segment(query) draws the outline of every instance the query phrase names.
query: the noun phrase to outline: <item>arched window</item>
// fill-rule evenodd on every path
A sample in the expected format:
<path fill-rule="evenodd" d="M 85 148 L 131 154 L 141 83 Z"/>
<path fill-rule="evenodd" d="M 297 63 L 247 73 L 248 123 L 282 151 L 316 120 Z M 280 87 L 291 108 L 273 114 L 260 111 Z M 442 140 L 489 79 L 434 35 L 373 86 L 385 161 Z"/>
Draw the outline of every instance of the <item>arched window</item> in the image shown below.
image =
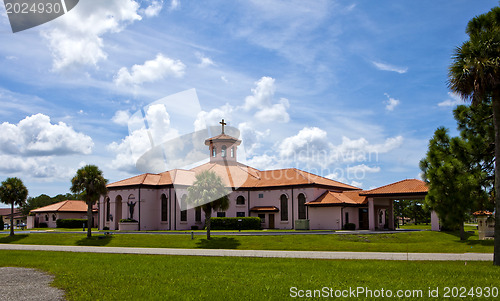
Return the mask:
<path fill-rule="evenodd" d="M 234 158 L 234 154 L 235 156 L 234 151 L 234 147 L 232 147 L 231 150 L 231 158 Z"/>
<path fill-rule="evenodd" d="M 212 150 L 212 157 L 216 157 L 216 147 L 213 147 Z"/>
<path fill-rule="evenodd" d="M 226 147 L 225 145 L 221 147 L 221 157 L 225 158 L 226 156 Z"/>
<path fill-rule="evenodd" d="M 168 219 L 168 200 L 165 194 L 162 194 L 161 197 L 161 221 L 167 221 Z"/>
<path fill-rule="evenodd" d="M 187 210 L 181 210 L 180 215 L 180 221 L 183 222 L 187 221 Z M 185 204 L 187 196 L 185 195 L 183 195 L 181 199 L 181 208 L 185 207 Z"/>
<path fill-rule="evenodd" d="M 245 199 L 244 197 L 240 195 L 240 196 L 237 197 L 236 202 L 237 205 L 244 205 L 245 203 Z"/>
<path fill-rule="evenodd" d="M 281 221 L 288 221 L 288 199 L 286 195 L 284 194 L 282 194 L 280 198 L 280 207 L 281 217 Z"/>
<path fill-rule="evenodd" d="M 45 221 L 49 221 L 49 217 L 47 213 L 45 216 Z"/>
<path fill-rule="evenodd" d="M 298 218 L 301 219 L 305 219 L 307 218 L 306 213 L 306 208 L 305 204 L 306 200 L 305 199 L 305 195 L 302 193 L 298 195 Z"/>
<path fill-rule="evenodd" d="M 52 217 L 52 221 L 56 221 L 56 217 L 57 218 L 55 213 L 54 215 L 53 213 Z"/>
<path fill-rule="evenodd" d="M 110 201 L 109 197 L 107 198 L 106 199 L 106 205 L 105 203 L 106 209 L 106 221 L 108 221 L 109 223 L 110 219 Z"/>

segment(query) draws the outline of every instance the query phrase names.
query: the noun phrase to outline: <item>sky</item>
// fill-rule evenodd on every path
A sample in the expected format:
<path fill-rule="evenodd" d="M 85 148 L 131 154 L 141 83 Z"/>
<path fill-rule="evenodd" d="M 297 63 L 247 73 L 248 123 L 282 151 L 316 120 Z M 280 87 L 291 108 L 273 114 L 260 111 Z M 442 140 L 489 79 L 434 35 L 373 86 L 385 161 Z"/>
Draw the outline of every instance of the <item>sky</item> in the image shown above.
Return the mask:
<path fill-rule="evenodd" d="M 87 164 L 96 164 L 110 183 L 143 173 L 136 166 L 137 159 L 151 148 L 151 136 L 158 143 L 167 142 L 178 136 L 219 124 L 222 118 L 232 127 L 238 129 L 243 142 L 238 152 L 239 161 L 262 170 L 294 167 L 365 189 L 369 189 L 405 179 L 420 177 L 419 161 L 426 155 L 428 142 L 438 126 L 448 127 L 452 135 L 458 134 L 452 112 L 455 106 L 463 102 L 447 88 L 447 75 L 454 49 L 466 40 L 465 27 L 470 19 L 498 5 L 498 1 L 382 1 L 240 1 L 80 0 L 77 6 L 59 18 L 31 29 L 13 33 L 4 7 L 0 5 L 0 181 L 13 176 L 21 178 L 32 196 L 47 194 L 52 196 L 69 192 L 70 182 L 77 169 Z M 142 116 L 150 130 L 132 127 L 134 116 Z"/>

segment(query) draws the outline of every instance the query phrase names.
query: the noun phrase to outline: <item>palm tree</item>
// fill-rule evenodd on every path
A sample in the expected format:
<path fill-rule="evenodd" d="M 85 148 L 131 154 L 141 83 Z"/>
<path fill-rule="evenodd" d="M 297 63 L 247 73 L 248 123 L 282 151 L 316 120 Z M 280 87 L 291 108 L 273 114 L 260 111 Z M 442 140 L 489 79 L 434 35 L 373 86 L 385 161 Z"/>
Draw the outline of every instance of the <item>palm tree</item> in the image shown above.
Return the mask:
<path fill-rule="evenodd" d="M 20 179 L 16 177 L 8 178 L 4 181 L 2 183 L 0 187 L 0 202 L 7 204 L 11 204 L 11 209 L 10 236 L 14 236 L 14 206 L 22 206 L 26 201 L 28 194 L 28 190 Z"/>
<path fill-rule="evenodd" d="M 469 21 L 466 29 L 469 39 L 456 49 L 453 57 L 453 61 L 449 69 L 449 86 L 451 90 L 460 95 L 463 99 L 472 101 L 473 105 L 490 100 L 492 101 L 492 113 L 494 122 L 495 138 L 495 179 L 496 224 L 495 229 L 494 256 L 494 265 L 500 265 L 500 166 L 499 162 L 500 154 L 500 7 L 495 7 L 488 13 L 475 17 Z"/>
<path fill-rule="evenodd" d="M 219 211 L 217 210 L 226 211 L 229 207 L 229 199 L 226 195 L 230 193 L 224 185 L 221 178 L 213 171 L 204 171 L 196 175 L 196 179 L 192 186 L 188 188 L 187 202 L 195 205 L 195 207 L 201 207 L 205 214 L 205 221 L 207 232 L 207 240 L 210 240 L 211 216 L 213 211 Z"/>
<path fill-rule="evenodd" d="M 91 236 L 92 218 L 92 207 L 101 195 L 105 195 L 107 193 L 107 189 L 106 185 L 108 180 L 104 179 L 102 172 L 97 166 L 93 165 L 86 165 L 78 170 L 76 174 L 71 181 L 72 185 L 70 189 L 72 193 L 81 193 L 82 198 L 87 204 L 87 237 L 90 238 Z"/>

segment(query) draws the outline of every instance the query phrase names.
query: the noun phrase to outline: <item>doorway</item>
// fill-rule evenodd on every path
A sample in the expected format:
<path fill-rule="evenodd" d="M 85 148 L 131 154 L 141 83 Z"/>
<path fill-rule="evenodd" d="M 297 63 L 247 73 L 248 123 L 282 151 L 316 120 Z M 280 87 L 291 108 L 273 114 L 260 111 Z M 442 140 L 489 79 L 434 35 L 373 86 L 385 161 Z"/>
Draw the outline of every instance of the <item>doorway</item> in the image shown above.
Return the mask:
<path fill-rule="evenodd" d="M 274 229 L 275 227 L 275 220 L 274 216 L 275 218 L 274 214 L 269 214 L 269 229 Z"/>

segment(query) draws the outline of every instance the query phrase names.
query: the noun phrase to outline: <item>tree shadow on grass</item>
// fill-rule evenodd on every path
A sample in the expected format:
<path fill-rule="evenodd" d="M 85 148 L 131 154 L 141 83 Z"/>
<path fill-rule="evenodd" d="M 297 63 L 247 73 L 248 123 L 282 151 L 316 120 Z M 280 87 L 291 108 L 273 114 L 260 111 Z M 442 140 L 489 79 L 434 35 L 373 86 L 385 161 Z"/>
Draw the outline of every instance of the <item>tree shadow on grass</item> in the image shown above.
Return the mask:
<path fill-rule="evenodd" d="M 212 237 L 210 240 L 204 239 L 199 240 L 196 244 L 197 248 L 206 249 L 237 249 L 241 244 L 238 240 L 232 237 Z"/>
<path fill-rule="evenodd" d="M 85 237 L 81 239 L 76 242 L 76 245 L 81 246 L 105 246 L 109 244 L 113 238 L 113 235 L 93 235 L 93 236 L 89 238 Z"/>
<path fill-rule="evenodd" d="M 10 236 L 2 237 L 0 239 L 0 243 L 13 243 L 26 238 L 29 236 L 26 234 L 15 234 L 14 236 Z"/>

